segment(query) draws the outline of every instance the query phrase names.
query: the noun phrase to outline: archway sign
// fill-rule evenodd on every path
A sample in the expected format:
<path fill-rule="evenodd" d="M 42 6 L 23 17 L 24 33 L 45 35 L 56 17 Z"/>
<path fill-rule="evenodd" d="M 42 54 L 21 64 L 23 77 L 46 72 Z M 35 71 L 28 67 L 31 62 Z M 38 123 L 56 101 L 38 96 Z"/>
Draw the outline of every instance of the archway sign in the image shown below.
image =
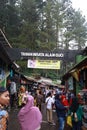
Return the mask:
<path fill-rule="evenodd" d="M 43 50 L 39 51 L 35 52 L 37 51 L 32 52 L 31 50 L 27 49 L 23 48 L 25 49 L 17 48 L 12 48 L 12 47 L 5 36 L 5 35 L 0 28 L 0 42 L 1 56 L 2 59 L 2 53 L 5 52 L 3 53 L 7 55 L 5 56 L 6 58 L 7 56 L 6 61 L 8 57 L 8 60 L 9 58 L 8 62 L 12 62 L 23 59 L 24 60 L 28 60 L 28 64 L 27 67 L 30 68 L 39 68 L 44 69 L 42 68 L 49 69 L 60 69 L 60 62 L 61 60 L 64 64 L 65 61 L 65 64 L 69 62 L 74 62 L 75 58 L 75 56 L 81 51 L 79 50 L 73 50 L 53 49 L 54 50 L 49 52 L 47 51 L 43 52 Z"/>
<path fill-rule="evenodd" d="M 53 51 L 55 52 L 47 52 L 49 51 L 42 52 L 44 51 L 33 52 L 28 49 L 11 48 L 7 48 L 7 49 L 9 53 L 9 54 L 13 60 L 28 60 L 27 67 L 30 68 L 50 69 L 60 69 L 60 63 L 63 62 L 67 63 L 68 62 L 74 62 L 75 60 L 75 56 L 80 53 L 80 50 L 58 50 L 60 49 Z"/>

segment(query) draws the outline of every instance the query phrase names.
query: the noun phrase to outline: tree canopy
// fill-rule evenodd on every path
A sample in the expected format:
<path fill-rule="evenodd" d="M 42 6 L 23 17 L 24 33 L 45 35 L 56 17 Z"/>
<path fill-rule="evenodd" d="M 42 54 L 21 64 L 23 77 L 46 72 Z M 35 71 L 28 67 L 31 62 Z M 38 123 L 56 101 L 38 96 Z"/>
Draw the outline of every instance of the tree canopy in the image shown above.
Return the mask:
<path fill-rule="evenodd" d="M 70 0 L 45 0 L 47 1 L 39 0 L 1 0 L 0 3 L 0 28 L 1 28 L 5 31 L 8 36 L 9 39 L 14 47 L 22 47 L 29 48 L 32 50 L 41 50 L 39 49 L 48 50 L 52 50 L 53 48 L 72 49 L 76 49 L 74 48 L 80 49 L 84 47 L 87 37 L 87 25 L 85 17 L 82 14 L 80 10 L 76 11 L 72 6 L 72 4 Z"/>

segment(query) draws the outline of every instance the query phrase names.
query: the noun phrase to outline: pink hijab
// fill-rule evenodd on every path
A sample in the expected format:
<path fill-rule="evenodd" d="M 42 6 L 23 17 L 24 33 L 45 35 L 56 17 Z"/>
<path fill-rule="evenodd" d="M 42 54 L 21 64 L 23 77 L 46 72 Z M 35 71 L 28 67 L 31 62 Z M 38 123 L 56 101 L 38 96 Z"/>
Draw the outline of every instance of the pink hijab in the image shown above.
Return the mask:
<path fill-rule="evenodd" d="M 28 95 L 28 99 L 27 104 L 23 107 L 21 109 L 18 114 L 18 118 L 21 129 L 22 130 L 36 130 L 40 125 L 42 121 L 42 115 L 39 109 L 37 108 L 39 107 L 35 107 L 34 104 L 34 98 L 32 96 Z"/>

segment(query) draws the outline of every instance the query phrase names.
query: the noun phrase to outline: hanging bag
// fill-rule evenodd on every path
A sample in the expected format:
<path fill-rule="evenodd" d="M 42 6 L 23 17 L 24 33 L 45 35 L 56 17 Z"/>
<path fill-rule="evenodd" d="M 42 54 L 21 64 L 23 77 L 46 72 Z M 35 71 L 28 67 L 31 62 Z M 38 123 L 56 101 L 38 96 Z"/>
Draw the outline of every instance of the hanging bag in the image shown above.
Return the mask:
<path fill-rule="evenodd" d="M 67 126 L 68 124 L 71 128 L 72 126 L 72 119 L 71 115 L 68 115 L 67 118 Z"/>

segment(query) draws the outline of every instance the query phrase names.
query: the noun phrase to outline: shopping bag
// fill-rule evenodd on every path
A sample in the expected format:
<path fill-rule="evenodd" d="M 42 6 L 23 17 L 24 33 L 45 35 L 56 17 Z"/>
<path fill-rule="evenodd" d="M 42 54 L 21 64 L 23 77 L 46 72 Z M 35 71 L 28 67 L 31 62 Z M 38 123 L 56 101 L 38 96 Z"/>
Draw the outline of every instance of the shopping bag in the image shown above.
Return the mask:
<path fill-rule="evenodd" d="M 69 114 L 67 117 L 67 126 L 68 124 L 71 128 L 72 126 L 72 118 Z"/>

